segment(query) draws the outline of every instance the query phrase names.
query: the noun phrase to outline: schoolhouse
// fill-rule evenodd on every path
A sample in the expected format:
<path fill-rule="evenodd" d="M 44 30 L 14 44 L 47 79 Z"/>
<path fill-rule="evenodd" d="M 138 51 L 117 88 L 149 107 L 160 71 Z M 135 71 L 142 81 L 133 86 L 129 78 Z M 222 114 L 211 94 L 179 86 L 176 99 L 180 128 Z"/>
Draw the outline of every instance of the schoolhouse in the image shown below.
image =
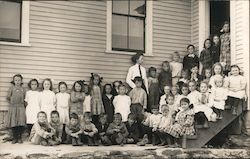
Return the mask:
<path fill-rule="evenodd" d="M 175 51 L 180 51 L 182 58 L 186 53 L 186 46 L 193 43 L 196 47 L 197 55 L 202 50 L 204 40 L 214 34 L 220 34 L 220 30 L 224 21 L 230 21 L 231 49 L 231 57 L 232 63 L 240 66 L 249 84 L 249 38 L 250 4 L 248 0 L 228 1 L 196 0 L 142 0 L 138 1 L 128 0 L 121 1 L 115 0 L 63 1 L 39 1 L 5 0 L 0 2 L 0 121 L 2 125 L 7 112 L 8 104 L 6 98 L 8 88 L 14 74 L 19 73 L 23 75 L 25 86 L 31 78 L 38 78 L 40 83 L 45 78 L 52 78 L 55 89 L 60 81 L 64 81 L 71 85 L 76 80 L 82 80 L 89 81 L 90 73 L 97 73 L 101 75 L 104 83 L 111 82 L 118 79 L 124 81 L 128 68 L 132 65 L 130 59 L 135 52 L 141 51 L 145 54 L 144 64 L 146 68 L 153 66 L 160 68 L 161 62 L 165 60 L 170 60 L 171 54 Z"/>

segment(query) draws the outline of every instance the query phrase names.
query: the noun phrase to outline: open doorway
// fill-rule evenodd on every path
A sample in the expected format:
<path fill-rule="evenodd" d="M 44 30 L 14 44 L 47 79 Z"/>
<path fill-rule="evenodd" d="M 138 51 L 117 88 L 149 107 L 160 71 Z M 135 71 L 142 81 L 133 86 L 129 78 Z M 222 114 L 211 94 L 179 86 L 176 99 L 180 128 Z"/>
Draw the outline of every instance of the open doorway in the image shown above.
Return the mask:
<path fill-rule="evenodd" d="M 229 21 L 230 23 L 230 1 L 218 1 L 210 0 L 210 37 L 211 37 L 216 34 L 219 35 L 221 35 L 220 29 L 221 31 L 223 24 L 225 21 Z"/>

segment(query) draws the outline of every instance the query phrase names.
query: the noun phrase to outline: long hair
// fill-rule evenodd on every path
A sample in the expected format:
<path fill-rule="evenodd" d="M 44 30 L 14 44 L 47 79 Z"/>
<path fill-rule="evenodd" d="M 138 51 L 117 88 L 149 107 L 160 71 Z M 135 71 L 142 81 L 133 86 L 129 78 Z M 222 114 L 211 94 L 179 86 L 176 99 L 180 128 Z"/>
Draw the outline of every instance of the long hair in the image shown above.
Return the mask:
<path fill-rule="evenodd" d="M 52 81 L 50 78 L 47 78 L 43 80 L 42 85 L 42 90 L 44 90 L 44 85 L 45 81 L 49 81 L 50 82 L 50 86 L 49 90 L 53 91 L 51 90 L 53 90 Z"/>

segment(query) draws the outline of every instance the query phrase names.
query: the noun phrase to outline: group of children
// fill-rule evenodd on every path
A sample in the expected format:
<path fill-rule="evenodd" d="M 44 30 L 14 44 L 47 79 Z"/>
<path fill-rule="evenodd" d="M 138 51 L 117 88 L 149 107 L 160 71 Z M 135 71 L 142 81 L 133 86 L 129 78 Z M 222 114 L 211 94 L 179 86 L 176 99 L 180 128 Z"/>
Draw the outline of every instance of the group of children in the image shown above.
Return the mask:
<path fill-rule="evenodd" d="M 11 128 L 13 135 L 13 139 L 12 143 L 22 143 L 22 134 L 26 125 L 30 134 L 30 141 L 35 144 L 48 145 L 55 145 L 63 143 L 67 143 L 76 146 L 84 144 L 91 146 L 97 145 L 132 144 L 144 145 L 148 143 L 155 145 L 173 145 L 178 146 L 178 138 L 191 135 L 195 135 L 195 125 L 200 125 L 205 128 L 209 128 L 208 121 L 215 121 L 223 118 L 222 112 L 225 108 L 226 103 L 232 107 L 232 114 L 236 115 L 239 103 L 245 96 L 246 81 L 240 73 L 240 68 L 236 65 L 231 65 L 229 75 L 228 61 L 223 61 L 225 58 L 223 54 L 228 54 L 228 50 L 218 49 L 219 45 L 226 47 L 226 44 L 219 44 L 220 40 L 218 36 L 213 36 L 214 46 L 211 40 L 206 39 L 204 43 L 204 50 L 201 51 L 200 58 L 195 53 L 195 47 L 192 45 L 188 45 L 187 50 L 188 54 L 184 57 L 182 63 L 178 52 L 173 53 L 171 62 L 165 61 L 162 64 L 162 69 L 157 77 L 157 68 L 151 66 L 148 70 L 148 77 L 145 68 L 141 66 L 143 59 L 143 54 L 138 53 L 131 58 L 135 65 L 129 68 L 128 74 L 126 80 L 127 84 L 115 80 L 112 84 L 106 84 L 102 87 L 102 77 L 97 74 L 91 74 L 89 85 L 82 81 L 75 81 L 70 92 L 65 82 L 59 82 L 58 87 L 58 93 L 54 93 L 51 79 L 44 79 L 42 85 L 42 91 L 38 91 L 39 84 L 36 79 L 31 79 L 28 85 L 29 89 L 27 92 L 22 86 L 23 77 L 19 74 L 14 75 L 12 83 L 14 85 L 10 87 L 7 98 L 10 103 L 7 122 L 7 126 Z M 228 34 L 228 25 L 225 28 L 225 34 Z M 201 74 L 198 73 L 200 68 L 202 68 Z"/>

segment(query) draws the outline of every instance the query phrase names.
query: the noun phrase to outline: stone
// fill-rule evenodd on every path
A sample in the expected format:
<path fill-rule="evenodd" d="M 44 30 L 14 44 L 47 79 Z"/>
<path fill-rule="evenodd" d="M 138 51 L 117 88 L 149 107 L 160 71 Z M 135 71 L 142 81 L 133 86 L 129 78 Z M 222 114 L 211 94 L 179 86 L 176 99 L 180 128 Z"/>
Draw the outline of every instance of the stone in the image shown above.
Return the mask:
<path fill-rule="evenodd" d="M 135 157 L 139 157 L 151 155 L 156 155 L 156 152 L 151 150 L 143 151 L 138 151 L 130 150 L 126 152 L 131 156 Z"/>
<path fill-rule="evenodd" d="M 172 158 L 170 157 L 175 156 L 177 156 L 175 155 L 182 154 L 183 153 L 181 149 L 175 149 L 171 148 L 173 149 L 167 149 L 162 152 L 162 155 L 168 157 Z"/>
<path fill-rule="evenodd" d="M 27 158 L 30 159 L 34 159 L 47 158 L 52 157 L 50 155 L 41 153 L 34 153 L 36 154 L 31 154 L 27 155 Z"/>
<path fill-rule="evenodd" d="M 60 158 L 64 158 L 67 159 L 65 158 L 70 159 L 81 159 L 79 158 L 84 159 L 88 159 L 93 158 L 93 154 L 92 156 L 93 153 L 83 152 L 72 152 L 70 153 L 64 154 L 60 156 Z"/>
<path fill-rule="evenodd" d="M 250 137 L 245 135 L 233 135 L 231 136 L 230 136 L 229 140 L 231 144 L 231 147 L 236 148 L 250 147 Z"/>

